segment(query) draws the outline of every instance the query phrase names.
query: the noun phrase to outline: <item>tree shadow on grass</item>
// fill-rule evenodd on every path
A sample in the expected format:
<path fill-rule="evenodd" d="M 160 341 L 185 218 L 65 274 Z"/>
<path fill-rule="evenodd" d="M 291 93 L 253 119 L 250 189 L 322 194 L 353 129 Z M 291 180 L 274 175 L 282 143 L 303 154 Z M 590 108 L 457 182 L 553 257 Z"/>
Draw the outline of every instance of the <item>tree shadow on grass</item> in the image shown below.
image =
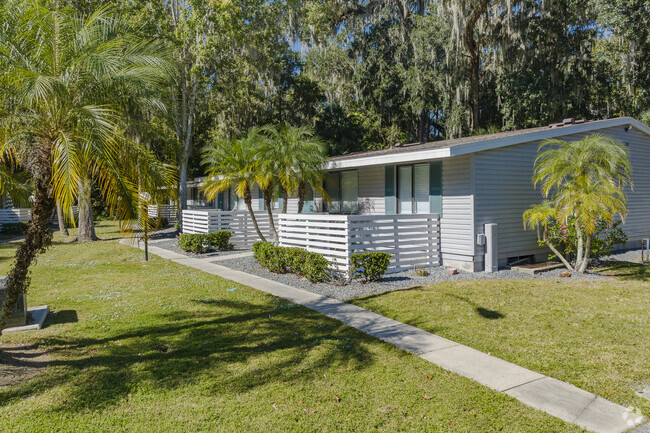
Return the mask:
<path fill-rule="evenodd" d="M 472 307 L 478 315 L 486 319 L 492 320 L 504 318 L 505 315 L 496 310 L 492 310 L 478 305 L 469 299 L 465 297 L 455 294 L 445 293 L 445 295 L 455 298 L 466 303 Z"/>
<path fill-rule="evenodd" d="M 199 383 L 207 393 L 243 393 L 272 382 L 288 384 L 313 380 L 334 366 L 343 365 L 359 369 L 372 365 L 373 359 L 362 343 L 370 338 L 347 326 L 300 306 L 286 302 L 258 305 L 242 301 L 210 299 L 197 301 L 200 311 L 180 311 L 158 316 L 158 324 L 112 333 L 109 326 L 102 337 L 80 339 L 57 336 L 42 338 L 41 344 L 52 358 L 47 373 L 20 386 L 0 390 L 0 405 L 5 405 L 14 400 L 40 394 L 55 387 L 65 387 L 66 402 L 50 410 L 65 412 L 84 411 L 107 407 L 118 403 L 140 387 L 152 387 L 165 391 Z"/>
<path fill-rule="evenodd" d="M 630 262 L 610 261 L 612 262 L 605 262 L 602 267 L 598 269 L 598 272 L 602 274 L 619 278 L 624 280 L 639 281 L 644 281 L 642 282 L 650 281 L 650 265 Z"/>

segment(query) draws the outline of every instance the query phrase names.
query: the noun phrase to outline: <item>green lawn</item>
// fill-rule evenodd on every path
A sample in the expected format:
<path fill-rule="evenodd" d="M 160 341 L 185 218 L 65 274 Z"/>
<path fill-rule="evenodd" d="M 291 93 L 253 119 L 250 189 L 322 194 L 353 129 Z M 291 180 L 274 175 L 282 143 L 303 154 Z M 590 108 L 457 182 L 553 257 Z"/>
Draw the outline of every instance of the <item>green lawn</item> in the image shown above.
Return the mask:
<path fill-rule="evenodd" d="M 361 298 L 350 302 L 395 319 L 432 332 L 531 369 L 568 382 L 625 406 L 635 407 L 647 416 L 650 415 L 650 402 L 636 395 L 633 390 L 642 382 L 650 383 L 650 266 L 622 263 L 602 270 L 615 278 L 593 282 L 569 282 L 549 280 L 492 280 L 451 282 Z"/>
<path fill-rule="evenodd" d="M 34 270 L 29 300 L 32 305 L 49 304 L 54 311 L 45 330 L 2 338 L 7 343 L 35 343 L 52 358 L 43 375 L 18 386 L 0 388 L 0 426 L 2 431 L 144 431 L 223 431 L 250 432 L 329 431 L 569 432 L 581 430 L 431 364 L 309 310 L 245 287 L 227 292 L 235 286 L 228 281 L 160 259 L 143 264 L 140 251 L 110 241 L 88 244 L 58 244 L 41 258 Z M 16 244 L 0 244 L 0 274 L 7 271 Z M 102 237 L 117 237 L 114 226 L 104 222 L 98 227 Z"/>

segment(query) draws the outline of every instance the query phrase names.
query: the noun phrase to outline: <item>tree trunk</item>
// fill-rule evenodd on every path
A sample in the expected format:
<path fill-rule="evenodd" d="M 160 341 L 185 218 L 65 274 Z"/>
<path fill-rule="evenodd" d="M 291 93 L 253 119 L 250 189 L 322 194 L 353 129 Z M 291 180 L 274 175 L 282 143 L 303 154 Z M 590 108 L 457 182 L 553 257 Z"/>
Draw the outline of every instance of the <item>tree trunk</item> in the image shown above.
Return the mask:
<path fill-rule="evenodd" d="M 576 229 L 577 245 L 576 258 L 575 269 L 579 269 L 582 265 L 583 257 L 583 250 L 584 246 L 582 232 L 580 225 L 577 219 L 574 221 L 575 231 Z"/>
<path fill-rule="evenodd" d="M 182 230 L 182 214 L 183 210 L 187 209 L 187 157 L 184 152 L 181 157 L 180 170 L 179 180 L 178 187 L 178 211 L 177 220 L 179 225 L 179 229 Z"/>
<path fill-rule="evenodd" d="M 592 242 L 592 236 L 590 235 L 586 235 L 585 250 L 582 265 L 576 270 L 580 273 L 584 273 L 588 267 L 591 250 Z"/>
<path fill-rule="evenodd" d="M 29 223 L 24 242 L 20 244 L 15 255 L 15 261 L 7 276 L 5 288 L 6 294 L 0 317 L 0 330 L 4 327 L 21 294 L 25 292 L 30 285 L 29 269 L 38 254 L 44 252 L 51 245 L 52 233 L 49 228 L 49 219 L 53 213 L 56 204 L 50 193 L 52 174 L 50 155 L 51 146 L 46 146 L 36 149 L 30 167 L 34 181 L 34 204 L 32 210 L 32 219 Z"/>
<path fill-rule="evenodd" d="M 279 244 L 279 238 L 275 224 L 273 219 L 272 208 L 272 200 L 271 189 L 270 185 L 267 189 L 263 190 L 263 198 L 268 217 L 271 230 L 274 237 L 274 241 L 276 245 Z"/>
<path fill-rule="evenodd" d="M 65 236 L 69 236 L 69 234 L 65 221 L 64 217 L 63 212 L 59 203 L 56 203 L 56 208 L 58 223 L 59 232 L 63 235 Z"/>
<path fill-rule="evenodd" d="M 470 106 L 472 117 L 472 122 L 471 129 L 475 130 L 479 128 L 480 107 L 480 66 L 481 44 L 475 40 L 475 28 L 480 16 L 486 13 L 489 0 L 479 0 L 473 9 L 471 15 L 467 21 L 465 29 L 465 45 L 469 54 L 470 70 L 469 77 L 470 87 L 469 91 L 470 95 Z"/>
<path fill-rule="evenodd" d="M 93 218 L 91 197 L 92 187 L 92 180 L 87 178 L 82 178 L 79 183 L 79 206 L 78 217 L 79 221 L 78 226 L 77 242 L 90 242 L 98 240 L 95 232 L 95 228 Z"/>
<path fill-rule="evenodd" d="M 298 186 L 298 208 L 297 212 L 300 214 L 302 212 L 304 205 L 306 193 L 307 186 L 306 186 L 305 182 L 300 182 Z"/>
<path fill-rule="evenodd" d="M 282 191 L 281 189 L 283 200 L 282 213 L 287 213 L 288 199 L 288 192 L 286 189 L 282 188 Z"/>
<path fill-rule="evenodd" d="M 252 206 L 252 199 L 251 194 L 250 187 L 247 186 L 244 193 L 244 202 L 247 207 L 252 221 L 255 229 L 259 238 L 263 242 L 268 242 L 264 236 L 259 228 Z"/>
<path fill-rule="evenodd" d="M 421 143 L 425 143 L 429 140 L 430 124 L 429 110 L 425 109 L 420 113 L 420 116 L 418 126 L 418 138 Z"/>

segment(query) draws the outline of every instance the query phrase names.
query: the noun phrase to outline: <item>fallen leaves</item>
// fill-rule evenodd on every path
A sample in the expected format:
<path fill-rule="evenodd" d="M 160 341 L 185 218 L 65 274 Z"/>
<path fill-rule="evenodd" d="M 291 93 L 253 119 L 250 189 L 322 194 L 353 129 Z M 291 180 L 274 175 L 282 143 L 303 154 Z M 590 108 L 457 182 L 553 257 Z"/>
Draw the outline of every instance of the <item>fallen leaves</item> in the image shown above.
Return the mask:
<path fill-rule="evenodd" d="M 335 396 L 334 399 L 335 402 L 338 403 L 342 400 L 340 398 L 339 396 Z"/>
<path fill-rule="evenodd" d="M 303 410 L 307 413 L 312 414 L 316 413 L 316 410 L 313 410 L 305 408 Z"/>
<path fill-rule="evenodd" d="M 425 395 L 422 397 L 426 400 L 431 400 L 431 396 L 427 395 Z"/>

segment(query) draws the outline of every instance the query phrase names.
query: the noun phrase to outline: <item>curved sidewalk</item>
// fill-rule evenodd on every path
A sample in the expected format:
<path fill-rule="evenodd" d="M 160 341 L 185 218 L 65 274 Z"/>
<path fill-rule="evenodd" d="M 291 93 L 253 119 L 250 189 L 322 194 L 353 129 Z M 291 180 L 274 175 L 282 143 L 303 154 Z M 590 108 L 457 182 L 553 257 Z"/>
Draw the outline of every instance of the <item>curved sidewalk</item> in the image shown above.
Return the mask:
<path fill-rule="evenodd" d="M 360 307 L 216 264 L 209 261 L 213 259 L 194 258 L 149 245 L 149 252 L 169 260 L 215 275 L 222 277 L 307 307 L 327 316 L 338 320 L 363 332 L 418 356 L 445 369 L 459 374 L 497 391 L 505 393 L 534 408 L 597 433 L 622 433 L 644 422 L 644 418 L 628 409 L 572 385 L 524 368 L 439 336 L 369 311 Z M 122 244 L 138 247 L 133 240 L 123 239 Z"/>

